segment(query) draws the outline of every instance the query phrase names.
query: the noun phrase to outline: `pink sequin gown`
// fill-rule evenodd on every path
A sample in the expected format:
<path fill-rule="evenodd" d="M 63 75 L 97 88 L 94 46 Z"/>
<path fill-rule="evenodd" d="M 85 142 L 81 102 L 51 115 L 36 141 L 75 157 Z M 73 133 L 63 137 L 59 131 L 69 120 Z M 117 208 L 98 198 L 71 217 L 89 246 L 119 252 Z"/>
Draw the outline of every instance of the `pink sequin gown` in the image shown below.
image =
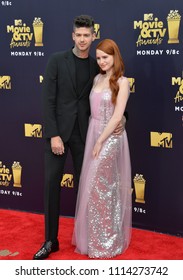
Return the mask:
<path fill-rule="evenodd" d="M 76 252 L 82 254 L 86 254 L 91 258 L 111 258 L 124 252 L 129 245 L 131 233 L 131 169 L 129 149 L 126 131 L 119 136 L 111 135 L 104 143 L 98 159 L 92 159 L 92 150 L 96 141 L 111 117 L 115 108 L 111 102 L 111 92 L 109 88 L 101 92 L 97 92 L 92 88 L 90 95 L 91 114 L 87 136 L 83 163 L 76 206 L 75 223 L 72 242 L 76 247 Z"/>

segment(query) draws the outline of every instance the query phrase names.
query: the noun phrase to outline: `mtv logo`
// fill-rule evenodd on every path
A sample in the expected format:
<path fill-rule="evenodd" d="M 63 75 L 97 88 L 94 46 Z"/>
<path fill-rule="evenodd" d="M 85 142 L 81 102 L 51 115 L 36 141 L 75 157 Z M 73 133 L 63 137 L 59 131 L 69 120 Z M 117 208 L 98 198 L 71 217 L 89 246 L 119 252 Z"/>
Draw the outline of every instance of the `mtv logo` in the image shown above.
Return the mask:
<path fill-rule="evenodd" d="M 24 124 L 25 136 L 25 137 L 29 137 L 42 138 L 42 125 L 38 124 Z"/>
<path fill-rule="evenodd" d="M 150 134 L 151 142 L 151 146 L 155 147 L 172 148 L 172 134 L 170 133 L 162 132 L 164 133 L 156 132 L 151 132 Z"/>
<path fill-rule="evenodd" d="M 11 77 L 9 76 L 0 76 L 0 89 L 11 89 Z"/>
<path fill-rule="evenodd" d="M 100 25 L 98 24 L 94 24 L 94 28 L 96 35 L 96 39 L 100 39 Z"/>
<path fill-rule="evenodd" d="M 65 187 L 72 188 L 74 187 L 73 179 L 73 175 L 71 174 L 64 174 L 61 182 L 61 187 Z"/>
<path fill-rule="evenodd" d="M 135 79 L 133 78 L 128 78 L 130 85 L 130 92 L 133 93 L 135 92 Z"/>
<path fill-rule="evenodd" d="M 16 20 L 14 20 L 15 27 L 16 26 L 22 26 L 22 20 L 20 19 Z"/>
<path fill-rule="evenodd" d="M 144 21 L 152 21 L 153 19 L 153 13 L 148 13 L 150 14 L 144 14 Z"/>

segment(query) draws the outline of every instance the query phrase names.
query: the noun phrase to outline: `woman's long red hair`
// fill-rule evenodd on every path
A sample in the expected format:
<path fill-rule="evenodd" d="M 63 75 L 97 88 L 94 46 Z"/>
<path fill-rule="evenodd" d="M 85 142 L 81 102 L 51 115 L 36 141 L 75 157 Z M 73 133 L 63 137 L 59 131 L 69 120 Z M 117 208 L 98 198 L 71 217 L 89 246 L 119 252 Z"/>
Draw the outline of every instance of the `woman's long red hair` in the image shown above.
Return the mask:
<path fill-rule="evenodd" d="M 119 77 L 123 76 L 124 72 L 125 69 L 123 60 L 119 49 L 117 45 L 113 40 L 109 39 L 104 39 L 97 45 L 96 49 L 98 49 L 110 55 L 113 55 L 114 59 L 113 72 L 110 78 L 109 82 L 110 88 L 112 92 L 112 103 L 115 104 L 119 89 L 118 81 Z M 105 74 L 105 71 L 100 70 L 101 74 Z"/>

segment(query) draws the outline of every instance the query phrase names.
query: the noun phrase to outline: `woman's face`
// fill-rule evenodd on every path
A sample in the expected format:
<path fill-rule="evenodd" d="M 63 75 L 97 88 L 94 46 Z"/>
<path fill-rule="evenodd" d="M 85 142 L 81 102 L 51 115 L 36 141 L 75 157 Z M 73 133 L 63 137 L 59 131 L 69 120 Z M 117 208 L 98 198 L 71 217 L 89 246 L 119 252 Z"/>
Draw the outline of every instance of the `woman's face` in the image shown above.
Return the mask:
<path fill-rule="evenodd" d="M 110 55 L 98 49 L 96 51 L 96 56 L 97 62 L 99 66 L 102 70 L 107 72 L 111 70 L 112 69 L 114 64 L 114 60 L 113 55 Z"/>

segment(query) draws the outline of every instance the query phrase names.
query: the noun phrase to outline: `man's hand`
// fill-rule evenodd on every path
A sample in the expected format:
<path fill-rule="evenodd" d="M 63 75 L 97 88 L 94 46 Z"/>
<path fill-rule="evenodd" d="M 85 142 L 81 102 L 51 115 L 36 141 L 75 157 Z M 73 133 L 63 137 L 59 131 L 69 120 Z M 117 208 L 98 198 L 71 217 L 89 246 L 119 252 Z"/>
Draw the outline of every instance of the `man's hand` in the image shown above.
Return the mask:
<path fill-rule="evenodd" d="M 123 116 L 121 121 L 116 128 L 113 133 L 115 135 L 121 135 L 124 130 L 125 130 L 126 118 L 123 114 Z"/>
<path fill-rule="evenodd" d="M 64 144 L 60 136 L 54 136 L 56 137 L 52 137 L 51 140 L 51 148 L 53 153 L 57 155 L 62 155 L 64 152 Z"/>

